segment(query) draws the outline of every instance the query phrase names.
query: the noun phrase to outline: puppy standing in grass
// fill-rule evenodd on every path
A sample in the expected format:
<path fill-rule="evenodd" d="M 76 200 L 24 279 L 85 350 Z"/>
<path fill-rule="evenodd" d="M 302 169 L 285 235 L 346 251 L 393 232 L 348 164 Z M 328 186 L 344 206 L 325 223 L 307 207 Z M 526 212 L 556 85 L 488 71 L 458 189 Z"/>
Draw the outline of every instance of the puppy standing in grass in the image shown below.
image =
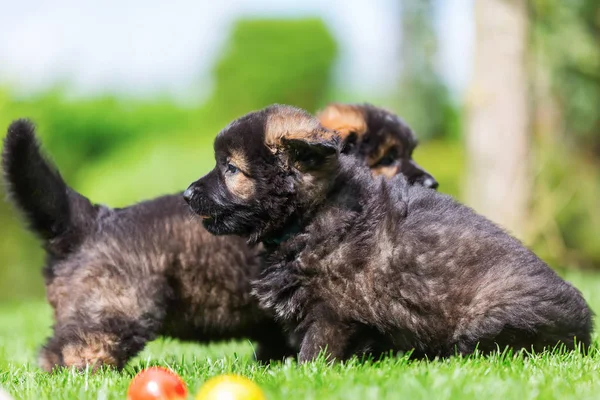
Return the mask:
<path fill-rule="evenodd" d="M 363 352 L 410 351 L 417 357 L 445 357 L 456 353 L 468 355 L 477 349 L 488 352 L 507 347 L 539 351 L 560 344 L 569 349 L 590 344 L 592 314 L 580 293 L 519 242 L 489 221 L 448 197 L 416 185 L 411 187 L 401 176 L 391 182 L 372 178 L 368 169 L 356 157 L 340 154 L 339 138 L 302 110 L 286 106 L 272 106 L 237 119 L 219 133 L 215 141 L 216 168 L 186 189 L 185 196 L 193 211 L 202 216 L 204 225 L 211 233 L 241 235 L 265 244 L 267 265 L 253 288 L 264 308 L 273 312 L 289 329 L 300 345 L 299 362 L 311 361 L 323 350 L 329 358 L 342 360 Z"/>
<path fill-rule="evenodd" d="M 257 342 L 256 358 L 264 362 L 293 354 L 279 326 L 265 313 L 261 311 L 251 293 L 250 281 L 259 273 L 258 249 L 249 247 L 242 238 L 213 237 L 195 220 L 180 194 L 161 197 L 116 210 L 94 203 L 67 186 L 55 168 L 43 157 L 32 124 L 21 119 L 10 126 L 3 152 L 3 167 L 9 195 L 25 216 L 30 228 L 42 239 L 47 257 L 44 273 L 48 300 L 54 311 L 54 333 L 42 349 L 39 359 L 40 367 L 49 372 L 57 367 L 96 368 L 104 365 L 121 368 L 150 341 L 161 335 L 187 340 L 206 341 L 246 338 Z"/>
<path fill-rule="evenodd" d="M 31 124 L 18 120 L 10 127 L 3 153 L 3 166 L 8 190 L 17 207 L 24 213 L 31 228 L 43 241 L 47 256 L 45 271 L 47 296 L 54 310 L 54 333 L 40 353 L 40 364 L 46 372 L 60 366 L 84 368 L 88 365 L 96 368 L 103 365 L 121 367 L 150 341 L 159 335 L 205 342 L 226 339 L 245 338 L 257 341 L 256 358 L 264 362 L 294 354 L 277 324 L 261 310 L 251 294 L 250 282 L 258 277 L 259 270 L 258 249 L 249 247 L 243 239 L 234 237 L 213 237 L 192 216 L 181 195 L 164 196 L 121 209 L 114 209 L 94 204 L 67 186 L 55 169 L 42 155 Z M 410 129 L 395 130 L 391 127 L 385 133 L 397 149 L 412 148 L 416 140 Z M 337 105 L 335 114 L 329 114 L 329 122 L 344 125 L 349 117 L 356 123 L 354 109 Z M 418 168 L 410 172 L 417 182 L 436 182 L 424 169 Z M 407 165 L 412 163 L 411 153 L 396 152 L 393 164 Z M 382 159 L 390 150 L 381 151 L 374 147 L 372 160 Z M 346 149 L 354 151 L 361 149 L 361 143 L 354 143 Z M 361 131 L 361 138 L 368 138 L 370 133 Z"/>

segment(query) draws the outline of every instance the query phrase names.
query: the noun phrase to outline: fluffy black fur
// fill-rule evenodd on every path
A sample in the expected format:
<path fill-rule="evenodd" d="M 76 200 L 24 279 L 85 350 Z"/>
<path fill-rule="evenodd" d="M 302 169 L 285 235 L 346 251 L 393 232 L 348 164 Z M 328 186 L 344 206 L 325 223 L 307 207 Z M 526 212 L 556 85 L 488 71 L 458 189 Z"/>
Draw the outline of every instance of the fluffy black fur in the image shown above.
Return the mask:
<path fill-rule="evenodd" d="M 188 340 L 203 341 L 244 338 L 258 342 L 256 353 L 258 359 L 265 362 L 293 354 L 280 328 L 268 314 L 261 311 L 251 293 L 250 282 L 257 277 L 260 269 L 258 249 L 249 247 L 242 238 L 217 238 L 210 234 L 193 218 L 180 194 L 162 197 L 120 209 L 96 205 L 67 186 L 54 166 L 44 158 L 30 121 L 18 120 L 10 126 L 3 151 L 2 162 L 8 192 L 17 208 L 22 211 L 31 229 L 41 238 L 47 253 L 45 272 L 47 297 L 54 310 L 54 333 L 40 353 L 40 366 L 48 371 L 61 366 L 84 368 L 88 365 L 121 367 L 150 340 L 162 335 Z"/>
<path fill-rule="evenodd" d="M 592 313 L 578 290 L 566 282 L 517 240 L 483 217 L 445 195 L 417 186 L 410 186 L 402 176 L 390 182 L 372 178 L 370 171 L 356 157 L 340 154 L 338 141 L 319 126 L 306 120 L 311 117 L 301 110 L 283 106 L 272 106 L 239 119 L 221 132 L 215 142 L 216 168 L 192 185 L 190 203 L 196 213 L 206 216 L 205 224 L 213 234 L 239 234 L 263 241 L 267 247 L 266 268 L 253 287 L 262 306 L 274 313 L 290 330 L 300 345 L 299 361 L 313 360 L 322 350 L 331 358 L 341 360 L 363 352 L 410 351 L 417 357 L 446 357 L 456 353 L 489 352 L 507 347 L 539 351 L 560 344 L 571 350 L 578 344 L 587 349 L 592 331 Z M 242 174 L 254 184 L 254 196 L 242 200 L 231 193 L 231 182 L 238 182 L 237 174 Z M 247 167 L 242 171 L 231 165 L 231 154 L 242 151 Z M 278 135 L 272 135 L 272 120 L 290 119 Z M 307 125 L 315 128 L 307 133 Z"/>

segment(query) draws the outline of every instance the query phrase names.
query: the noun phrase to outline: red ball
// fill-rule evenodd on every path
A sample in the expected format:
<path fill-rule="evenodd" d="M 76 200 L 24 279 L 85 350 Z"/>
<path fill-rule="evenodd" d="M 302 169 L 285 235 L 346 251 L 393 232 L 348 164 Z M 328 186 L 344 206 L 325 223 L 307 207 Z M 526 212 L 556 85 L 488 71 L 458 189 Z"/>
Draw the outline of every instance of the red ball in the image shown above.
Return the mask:
<path fill-rule="evenodd" d="M 127 395 L 127 400 L 183 400 L 187 398 L 188 391 L 184 382 L 177 374 L 165 368 L 159 367 L 151 367 L 138 373 L 133 379 L 130 384 Z"/>

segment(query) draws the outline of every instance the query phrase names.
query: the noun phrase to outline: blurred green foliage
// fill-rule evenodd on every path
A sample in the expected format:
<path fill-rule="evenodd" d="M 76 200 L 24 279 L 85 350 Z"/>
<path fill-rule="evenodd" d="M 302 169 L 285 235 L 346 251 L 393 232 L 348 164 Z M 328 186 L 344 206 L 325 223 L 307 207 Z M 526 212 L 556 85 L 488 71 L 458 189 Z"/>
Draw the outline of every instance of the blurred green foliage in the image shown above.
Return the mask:
<path fill-rule="evenodd" d="M 44 144 L 58 161 L 66 179 L 70 179 L 80 165 L 96 162 L 113 149 L 123 147 L 141 135 L 148 139 L 166 130 L 172 130 L 184 127 L 191 114 L 167 101 L 141 103 L 124 101 L 110 96 L 88 99 L 67 100 L 63 92 L 59 88 L 49 92 L 23 99 L 11 97 L 9 91 L 0 92 L 0 125 L 7 126 L 14 117 L 26 116 L 40 125 L 40 131 Z"/>
<path fill-rule="evenodd" d="M 329 86 L 331 71 L 336 54 L 336 43 L 322 20 L 313 18 L 296 20 L 245 20 L 236 25 L 224 53 L 214 71 L 216 87 L 214 99 L 217 105 L 227 116 L 234 118 L 251 110 L 262 108 L 273 103 L 292 104 L 308 110 L 315 110 L 320 104 Z"/>
<path fill-rule="evenodd" d="M 537 93 L 534 104 L 537 109 L 535 125 L 536 153 L 536 171 L 531 220 L 529 225 L 530 241 L 543 258 L 557 265 L 567 265 L 585 268 L 600 268 L 600 185 L 600 2 L 596 0 L 575 0 L 567 2 L 556 0 L 534 0 L 530 4 L 533 85 Z"/>
<path fill-rule="evenodd" d="M 437 46 L 437 39 L 433 24 L 433 17 L 436 0 L 402 0 L 402 9 L 401 62 L 402 67 L 396 101 L 397 107 L 402 113 L 411 127 L 418 133 L 421 139 L 459 139 L 461 135 L 460 114 L 460 106 L 454 102 L 447 87 L 436 68 Z"/>
<path fill-rule="evenodd" d="M 560 107 L 562 126 L 558 127 L 566 140 L 570 141 L 585 150 L 593 149 L 600 156 L 600 0 L 574 0 L 565 2 L 560 0 L 533 0 L 531 4 L 532 33 L 533 45 L 541 67 L 549 72 L 552 93 Z"/>
<path fill-rule="evenodd" d="M 560 142 L 539 141 L 537 145 L 535 182 L 529 227 L 529 242 L 539 255 L 552 265 L 561 266 L 567 265 L 573 268 L 600 269 L 600 264 L 600 202 L 600 171 L 598 167 L 598 159 L 567 146 Z"/>

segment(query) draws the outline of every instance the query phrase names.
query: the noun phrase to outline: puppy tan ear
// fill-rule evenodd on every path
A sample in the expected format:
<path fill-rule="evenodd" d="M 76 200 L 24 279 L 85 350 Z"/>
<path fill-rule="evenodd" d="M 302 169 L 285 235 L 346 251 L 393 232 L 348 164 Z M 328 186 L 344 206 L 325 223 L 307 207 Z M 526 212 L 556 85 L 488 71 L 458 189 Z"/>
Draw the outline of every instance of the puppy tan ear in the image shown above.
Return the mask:
<path fill-rule="evenodd" d="M 337 131 L 342 137 L 344 139 L 351 134 L 361 135 L 366 132 L 367 128 L 366 120 L 363 112 L 360 106 L 334 103 L 328 105 L 326 108 L 319 112 L 317 116 L 322 126 L 328 129 Z"/>
<path fill-rule="evenodd" d="M 329 165 L 332 160 L 337 159 L 340 151 L 340 138 L 331 132 L 325 131 L 322 133 L 304 136 L 299 136 L 283 137 L 281 140 L 282 145 L 289 157 L 290 162 L 297 168 L 303 171 L 316 170 L 323 168 L 325 165 Z"/>

